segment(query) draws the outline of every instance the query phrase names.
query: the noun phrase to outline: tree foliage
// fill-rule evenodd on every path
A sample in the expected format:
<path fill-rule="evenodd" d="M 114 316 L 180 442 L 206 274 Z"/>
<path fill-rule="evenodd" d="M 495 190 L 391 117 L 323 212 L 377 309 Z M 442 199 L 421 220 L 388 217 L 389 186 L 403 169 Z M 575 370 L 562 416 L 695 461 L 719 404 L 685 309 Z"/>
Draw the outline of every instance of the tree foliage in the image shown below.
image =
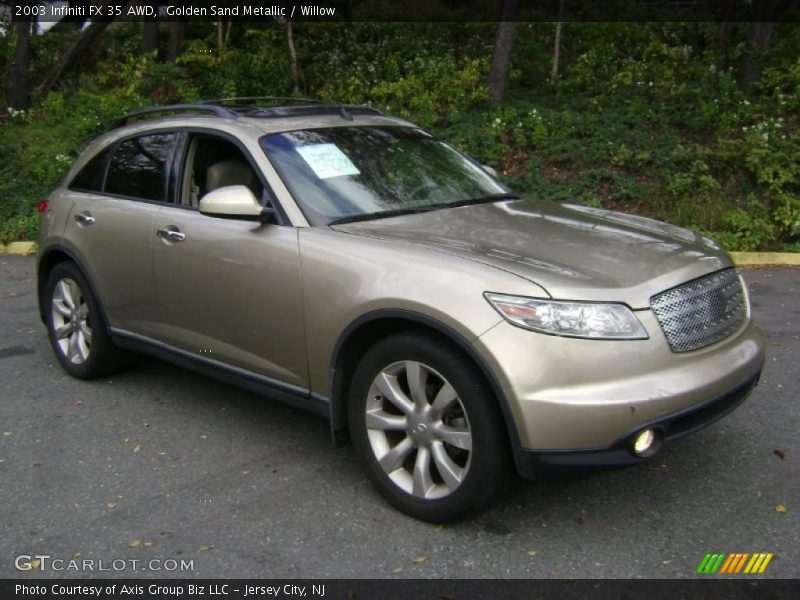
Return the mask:
<path fill-rule="evenodd" d="M 7 240 L 36 235 L 35 206 L 61 179 L 84 145 L 104 127 L 104 122 L 143 105 L 235 96 L 286 96 L 294 93 L 322 99 L 368 104 L 423 125 L 499 171 L 520 193 L 560 201 L 576 202 L 657 217 L 710 234 L 732 249 L 800 249 L 800 32 L 793 22 L 773 25 L 768 44 L 755 53 L 756 33 L 748 24 L 728 20 L 720 23 L 562 23 L 560 33 L 557 77 L 552 76 L 556 23 L 519 23 L 509 60 L 503 101 L 490 102 L 490 75 L 498 23 L 292 23 L 290 48 L 286 23 L 194 23 L 143 27 L 141 23 L 114 23 L 99 34 L 91 50 L 62 73 L 47 92 L 37 96 L 35 89 L 88 29 L 71 28 L 33 37 L 27 73 L 34 90 L 31 109 L 8 111 L 0 128 L 0 236 Z M 9 23 L 0 39 L 0 64 L 6 82 L 18 47 Z M 757 69 L 748 71 L 751 60 L 758 60 Z"/>

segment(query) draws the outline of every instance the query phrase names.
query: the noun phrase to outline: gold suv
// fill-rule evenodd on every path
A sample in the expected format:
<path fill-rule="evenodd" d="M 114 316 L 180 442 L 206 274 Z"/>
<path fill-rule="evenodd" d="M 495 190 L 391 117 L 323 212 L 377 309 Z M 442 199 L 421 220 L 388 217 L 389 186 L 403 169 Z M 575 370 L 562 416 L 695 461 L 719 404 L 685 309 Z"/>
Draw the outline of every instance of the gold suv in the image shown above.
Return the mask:
<path fill-rule="evenodd" d="M 258 107 L 238 100 L 147 109 L 128 116 L 87 148 L 43 210 L 38 259 L 39 304 L 54 352 L 68 374 L 89 380 L 121 368 L 129 351 L 147 352 L 327 417 L 336 444 L 351 439 L 371 480 L 394 507 L 434 523 L 458 519 L 488 507 L 516 472 L 528 477 L 553 466 L 626 464 L 648 460 L 667 443 L 708 424 L 735 408 L 757 382 L 764 358 L 764 337 L 751 318 L 746 288 L 725 251 L 709 238 L 649 219 L 592 208 L 519 198 L 486 168 L 411 124 L 366 107 L 309 103 Z"/>

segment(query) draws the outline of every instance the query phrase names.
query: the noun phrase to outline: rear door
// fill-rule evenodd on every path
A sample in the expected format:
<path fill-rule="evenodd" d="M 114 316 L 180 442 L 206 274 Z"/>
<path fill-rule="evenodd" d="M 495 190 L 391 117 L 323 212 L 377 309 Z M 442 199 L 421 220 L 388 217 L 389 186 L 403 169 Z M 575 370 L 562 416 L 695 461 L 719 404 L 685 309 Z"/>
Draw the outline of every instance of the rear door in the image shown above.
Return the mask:
<path fill-rule="evenodd" d="M 302 388 L 307 388 L 308 384 L 301 291 L 299 248 L 297 230 L 292 226 L 206 216 L 198 211 L 198 200 L 206 193 L 227 185 L 247 185 L 265 204 L 272 198 L 266 183 L 246 149 L 232 138 L 210 133 L 194 131 L 187 133 L 181 156 L 181 175 L 177 183 L 177 201 L 160 209 L 156 217 L 153 251 L 156 299 L 152 317 L 157 323 L 157 338 L 172 346 L 200 357 L 218 361 Z"/>
<path fill-rule="evenodd" d="M 111 326 L 144 335 L 152 335 L 152 309 L 155 295 L 152 268 L 152 251 L 155 217 L 168 195 L 167 185 L 177 134 L 173 132 L 159 132 L 123 139 L 96 157 L 71 181 L 69 193 L 74 202 L 65 232 L 66 242 L 83 262 L 108 316 Z"/>

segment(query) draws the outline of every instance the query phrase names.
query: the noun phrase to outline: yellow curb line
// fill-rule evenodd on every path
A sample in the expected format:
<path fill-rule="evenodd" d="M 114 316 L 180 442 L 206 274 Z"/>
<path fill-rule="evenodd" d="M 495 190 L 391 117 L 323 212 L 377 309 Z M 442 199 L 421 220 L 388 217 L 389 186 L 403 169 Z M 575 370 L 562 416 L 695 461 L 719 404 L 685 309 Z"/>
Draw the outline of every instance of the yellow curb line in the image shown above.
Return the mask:
<path fill-rule="evenodd" d="M 800 266 L 800 253 L 761 252 L 731 252 L 730 254 L 734 262 L 738 266 L 755 266 L 764 265 L 777 266 L 781 265 L 786 266 Z"/>
<path fill-rule="evenodd" d="M 738 266 L 779 265 L 800 266 L 800 253 L 756 252 L 731 252 L 730 254 L 734 262 Z M 0 247 L 0 254 L 23 255 L 30 255 L 36 253 L 36 242 L 28 241 L 14 242 Z"/>
<path fill-rule="evenodd" d="M 0 245 L 0 254 L 29 255 L 36 253 L 36 242 L 28 241 L 22 242 L 12 242 L 6 245 Z"/>

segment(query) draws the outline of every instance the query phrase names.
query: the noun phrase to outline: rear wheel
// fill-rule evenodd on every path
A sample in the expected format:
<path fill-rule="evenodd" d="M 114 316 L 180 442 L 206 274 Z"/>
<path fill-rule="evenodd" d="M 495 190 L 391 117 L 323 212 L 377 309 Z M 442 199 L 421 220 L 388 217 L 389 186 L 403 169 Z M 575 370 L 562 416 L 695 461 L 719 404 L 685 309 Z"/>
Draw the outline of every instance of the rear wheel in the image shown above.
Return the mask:
<path fill-rule="evenodd" d="M 83 379 L 90 379 L 104 376 L 119 370 L 124 363 L 124 353 L 115 346 L 108 333 L 97 302 L 80 270 L 72 262 L 63 262 L 54 267 L 48 278 L 45 291 L 46 295 L 46 321 L 51 345 L 62 367 L 72 376 Z"/>
<path fill-rule="evenodd" d="M 511 459 L 501 415 L 495 398 L 471 361 L 437 337 L 420 333 L 401 333 L 382 340 L 366 353 L 354 376 L 349 407 L 351 436 L 372 481 L 391 504 L 416 518 L 434 522 L 454 521 L 482 511 L 493 503 L 505 489 L 511 474 Z"/>

